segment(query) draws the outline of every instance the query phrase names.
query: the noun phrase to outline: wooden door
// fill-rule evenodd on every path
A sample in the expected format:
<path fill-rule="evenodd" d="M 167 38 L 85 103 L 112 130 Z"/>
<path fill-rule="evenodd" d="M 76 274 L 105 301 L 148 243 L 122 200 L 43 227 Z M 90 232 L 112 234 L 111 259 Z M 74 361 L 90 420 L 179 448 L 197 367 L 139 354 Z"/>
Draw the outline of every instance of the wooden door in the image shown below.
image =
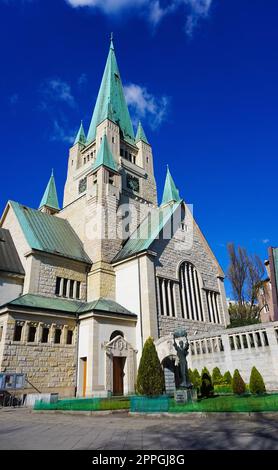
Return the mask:
<path fill-rule="evenodd" d="M 116 395 L 123 395 L 123 389 L 124 369 L 124 364 L 125 358 L 121 357 L 113 357 L 113 394 Z"/>

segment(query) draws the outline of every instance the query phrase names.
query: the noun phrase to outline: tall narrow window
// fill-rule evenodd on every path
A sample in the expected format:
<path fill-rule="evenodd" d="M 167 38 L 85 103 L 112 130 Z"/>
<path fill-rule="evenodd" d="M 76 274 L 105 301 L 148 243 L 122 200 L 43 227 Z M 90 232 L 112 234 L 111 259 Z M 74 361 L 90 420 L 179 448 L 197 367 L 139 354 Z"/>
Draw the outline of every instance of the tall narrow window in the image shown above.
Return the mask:
<path fill-rule="evenodd" d="M 74 280 L 70 280 L 70 284 L 69 295 L 70 298 L 73 298 L 74 294 Z"/>
<path fill-rule="evenodd" d="M 209 322 L 214 323 L 221 323 L 220 319 L 219 304 L 219 295 L 217 292 L 211 291 L 206 291 L 207 307 L 208 308 Z"/>
<path fill-rule="evenodd" d="M 60 294 L 61 278 L 62 277 L 57 277 L 56 279 L 55 294 L 55 295 L 59 295 Z"/>
<path fill-rule="evenodd" d="M 55 329 L 54 342 L 56 344 L 60 344 L 61 340 L 61 329 Z"/>
<path fill-rule="evenodd" d="M 44 343 L 48 343 L 49 333 L 49 328 L 45 327 L 44 327 L 42 331 L 42 337 L 41 342 Z"/>
<path fill-rule="evenodd" d="M 29 326 L 28 337 L 28 342 L 33 342 L 35 341 L 36 331 L 36 327 L 32 326 Z"/>
<path fill-rule="evenodd" d="M 204 321 L 203 308 L 202 295 L 200 287 L 200 282 L 199 275 L 194 265 L 188 262 L 185 262 L 181 264 L 179 271 L 179 279 L 180 293 L 182 312 L 182 317 L 188 319 L 198 321 Z"/>
<path fill-rule="evenodd" d="M 80 299 L 80 285 L 81 285 L 80 281 L 77 281 L 76 286 L 76 298 L 79 299 Z"/>
<path fill-rule="evenodd" d="M 66 297 L 67 295 L 67 291 L 68 279 L 64 279 L 63 286 L 63 297 Z"/>
<path fill-rule="evenodd" d="M 1 324 L 0 329 L 0 343 L 2 341 L 3 333 L 3 327 Z"/>
<path fill-rule="evenodd" d="M 13 340 L 16 341 L 21 341 L 22 331 L 23 326 L 17 323 L 15 324 L 14 335 Z"/>
<path fill-rule="evenodd" d="M 72 330 L 68 330 L 67 333 L 67 338 L 66 343 L 67 345 L 71 345 L 73 342 L 73 332 Z"/>
<path fill-rule="evenodd" d="M 160 314 L 163 315 L 168 316 L 172 316 L 172 317 L 176 316 L 176 309 L 175 294 L 174 281 L 168 279 L 158 278 L 158 283 L 160 303 Z"/>

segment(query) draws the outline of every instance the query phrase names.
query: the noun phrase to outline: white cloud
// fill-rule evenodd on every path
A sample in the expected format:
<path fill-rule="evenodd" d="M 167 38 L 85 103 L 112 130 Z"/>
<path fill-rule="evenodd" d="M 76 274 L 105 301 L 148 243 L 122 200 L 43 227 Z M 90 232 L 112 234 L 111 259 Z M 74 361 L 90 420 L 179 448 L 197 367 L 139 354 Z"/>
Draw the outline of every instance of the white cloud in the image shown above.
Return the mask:
<path fill-rule="evenodd" d="M 71 91 L 71 88 L 69 84 L 59 78 L 53 78 L 45 81 L 41 87 L 41 91 L 45 101 L 50 101 L 57 102 L 57 101 L 65 103 L 71 107 L 75 107 L 76 103 Z"/>
<path fill-rule="evenodd" d="M 77 81 L 78 86 L 81 87 L 85 85 L 86 85 L 87 81 L 87 75 L 84 73 L 82 73 L 79 77 Z"/>
<path fill-rule="evenodd" d="M 82 6 L 96 7 L 103 10 L 104 12 L 109 14 L 112 13 L 116 13 L 125 8 L 132 8 L 144 5 L 150 2 L 147 0 L 66 0 L 71 6 L 76 7 L 84 7 Z"/>
<path fill-rule="evenodd" d="M 71 132 L 64 127 L 56 118 L 53 122 L 53 131 L 50 137 L 51 142 L 52 141 L 60 141 L 70 143 L 72 144 L 74 140 L 75 134 L 74 136 L 74 132 Z"/>
<path fill-rule="evenodd" d="M 193 31 L 198 24 L 200 19 L 204 19 L 208 17 L 213 0 L 170 0 L 166 3 L 161 0 L 64 0 L 73 7 L 86 7 L 97 8 L 107 15 L 115 15 L 123 12 L 123 10 L 128 10 L 135 15 L 144 13 L 144 15 L 151 24 L 155 26 L 166 16 L 179 9 L 185 17 L 185 30 L 187 35 L 192 36 Z"/>
<path fill-rule="evenodd" d="M 145 87 L 132 83 L 124 86 L 124 91 L 127 103 L 130 107 L 132 113 L 134 117 L 133 122 L 137 124 L 139 119 L 146 119 L 149 123 L 150 126 L 154 129 L 158 127 L 165 119 L 167 115 L 169 104 L 169 98 L 165 96 L 160 97 L 156 97 L 150 93 L 148 91 Z"/>
<path fill-rule="evenodd" d="M 262 242 L 264 244 L 268 244 L 270 241 L 270 239 L 266 238 L 267 239 L 263 239 Z"/>

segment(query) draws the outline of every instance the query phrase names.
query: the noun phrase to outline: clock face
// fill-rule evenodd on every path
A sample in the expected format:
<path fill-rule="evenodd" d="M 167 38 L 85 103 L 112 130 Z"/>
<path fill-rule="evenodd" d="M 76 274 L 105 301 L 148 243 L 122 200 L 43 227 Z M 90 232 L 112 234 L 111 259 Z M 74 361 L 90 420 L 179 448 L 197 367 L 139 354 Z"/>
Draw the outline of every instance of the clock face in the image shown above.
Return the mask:
<path fill-rule="evenodd" d="M 130 175 L 127 175 L 127 188 L 130 189 L 135 192 L 139 192 L 139 179 Z"/>

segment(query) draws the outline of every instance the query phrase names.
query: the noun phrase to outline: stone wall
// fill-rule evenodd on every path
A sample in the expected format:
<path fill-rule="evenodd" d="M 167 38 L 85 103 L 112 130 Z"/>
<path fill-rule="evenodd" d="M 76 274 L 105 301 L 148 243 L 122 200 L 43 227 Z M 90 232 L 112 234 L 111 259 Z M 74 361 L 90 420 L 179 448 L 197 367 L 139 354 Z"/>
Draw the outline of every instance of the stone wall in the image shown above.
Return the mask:
<path fill-rule="evenodd" d="M 59 277 L 81 282 L 80 283 L 80 300 L 86 301 L 87 278 L 86 267 L 88 266 L 83 263 L 78 262 L 64 258 L 45 254 L 32 255 L 28 256 L 27 275 L 30 270 L 30 284 L 25 283 L 24 294 L 29 293 L 43 295 L 53 297 L 55 296 L 56 278 Z M 28 269 L 28 265 L 30 262 L 30 269 Z"/>
<path fill-rule="evenodd" d="M 180 228 L 170 240 L 156 240 L 151 249 L 157 253 L 155 260 L 156 274 L 157 277 L 173 280 L 175 284 L 175 293 L 176 317 L 166 316 L 162 316 L 159 308 L 160 304 L 158 282 L 156 292 L 158 308 L 158 313 L 159 335 L 162 336 L 166 335 L 180 327 L 185 327 L 191 333 L 209 332 L 213 329 L 222 329 L 228 322 L 226 308 L 226 300 L 225 291 L 219 283 L 223 284 L 223 282 L 219 277 L 219 268 L 216 262 L 202 238 L 198 228 L 194 225 L 192 236 L 192 244 L 184 240 Z M 198 321 L 194 321 L 182 318 L 182 314 L 178 273 L 180 264 L 185 261 L 192 263 L 196 268 L 201 278 L 202 284 L 201 289 L 202 303 L 204 315 L 204 322 Z M 219 293 L 219 300 L 218 304 L 220 316 L 220 324 L 210 323 L 206 295 L 206 290 L 211 290 Z M 187 237 L 191 236 L 189 230 Z"/>
<path fill-rule="evenodd" d="M 189 367 L 201 371 L 203 367 L 207 367 L 211 373 L 214 367 L 219 367 L 222 374 L 229 370 L 232 375 L 235 369 L 239 370 L 244 380 L 248 383 L 252 367 L 255 365 L 262 375 L 266 384 L 268 390 L 278 390 L 278 321 L 272 323 L 258 324 L 239 328 L 227 329 L 221 332 L 215 331 L 209 335 L 189 336 L 190 344 Z"/>
<path fill-rule="evenodd" d="M 10 313 L 0 318 L 4 325 L 3 337 L 0 346 L 0 368 L 1 372 L 14 373 L 22 373 L 26 374 L 26 378 L 41 392 L 53 392 L 58 393 L 62 396 L 74 396 L 76 383 L 76 357 L 77 331 L 75 319 L 40 315 L 35 315 L 15 313 Z M 14 332 L 16 321 L 23 325 L 21 341 L 14 341 Z M 28 325 L 37 326 L 37 330 L 36 337 L 34 342 L 28 342 Z M 50 330 L 48 343 L 41 343 L 41 334 L 43 326 L 48 326 Z M 61 329 L 61 344 L 54 344 L 54 332 L 56 328 Z M 73 344 L 66 344 L 66 337 L 68 328 L 73 331 Z M 34 389 L 30 385 L 26 384 L 25 392 L 33 393 Z"/>

